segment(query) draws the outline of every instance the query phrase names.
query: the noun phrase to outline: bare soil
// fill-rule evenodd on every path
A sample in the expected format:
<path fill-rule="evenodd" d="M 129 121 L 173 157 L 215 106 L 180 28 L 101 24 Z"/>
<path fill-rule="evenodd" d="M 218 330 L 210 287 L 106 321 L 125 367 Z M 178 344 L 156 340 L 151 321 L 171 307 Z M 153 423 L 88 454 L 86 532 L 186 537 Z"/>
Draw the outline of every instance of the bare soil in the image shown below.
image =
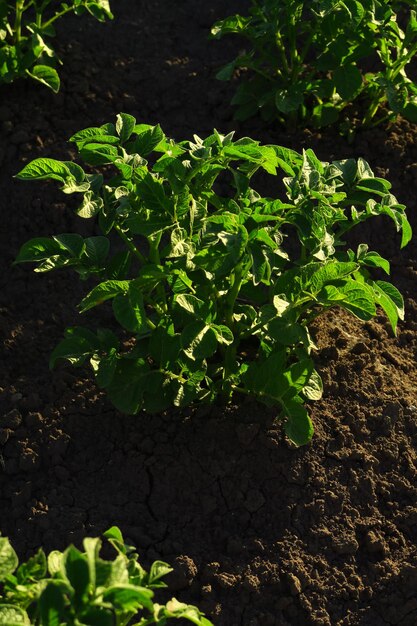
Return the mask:
<path fill-rule="evenodd" d="M 229 103 L 234 87 L 214 80 L 216 69 L 231 58 L 237 42 L 208 42 L 207 35 L 213 21 L 248 3 L 223 1 L 113 0 L 115 21 L 101 26 L 89 19 L 69 18 L 58 28 L 57 44 L 63 61 L 61 94 L 56 95 L 27 81 L 0 87 L 0 247 L 2 259 L 0 278 L 0 334 L 3 353 L 0 367 L 0 530 L 12 540 L 21 558 L 43 545 L 49 551 L 100 533 L 115 523 L 137 546 L 145 566 L 158 557 L 176 567 L 170 578 L 171 590 L 179 598 L 199 605 L 217 626 L 415 626 L 417 622 L 417 359 L 417 250 L 415 240 L 400 253 L 398 237 L 389 221 L 376 220 L 355 236 L 392 260 L 392 280 L 406 298 L 406 317 L 394 338 L 383 315 L 366 324 L 336 309 L 316 321 L 317 363 L 325 385 L 324 399 L 310 405 L 317 433 L 310 445 L 297 449 L 289 446 L 271 411 L 250 402 L 225 410 L 216 407 L 152 416 L 127 417 L 117 413 L 95 387 L 89 372 L 64 368 L 49 372 L 48 357 L 67 326 L 83 323 L 75 309 L 86 288 L 72 273 L 34 274 L 30 268 L 11 265 L 20 246 L 31 237 L 66 232 L 92 233 L 95 227 L 71 213 L 72 202 L 51 184 L 26 184 L 12 179 L 27 161 L 39 156 L 72 159 L 75 153 L 67 140 L 76 130 L 114 120 L 119 111 L 131 113 L 141 122 L 160 123 L 167 134 L 179 140 L 208 134 L 215 128 L 295 148 L 312 147 L 323 160 L 363 156 L 378 174 L 388 177 L 399 200 L 408 205 L 411 222 L 417 228 L 417 127 L 402 120 L 388 128 L 358 133 L 351 145 L 332 131 L 291 133 L 251 120 L 242 125 L 233 121 Z"/>

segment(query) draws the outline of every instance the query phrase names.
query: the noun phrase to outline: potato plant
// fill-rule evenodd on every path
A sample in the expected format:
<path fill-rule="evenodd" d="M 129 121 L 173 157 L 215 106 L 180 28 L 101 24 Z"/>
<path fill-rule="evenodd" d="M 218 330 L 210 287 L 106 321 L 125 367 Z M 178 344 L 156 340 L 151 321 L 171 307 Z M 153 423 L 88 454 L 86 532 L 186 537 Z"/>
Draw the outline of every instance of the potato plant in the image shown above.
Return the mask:
<path fill-rule="evenodd" d="M 390 182 L 376 177 L 363 158 L 322 163 L 310 149 L 301 154 L 277 145 L 263 145 L 247 136 L 234 141 L 233 132 L 225 136 L 216 131 L 205 139 L 177 142 L 167 138 L 160 127 L 137 123 L 131 115 L 118 114 L 116 123 L 84 129 L 71 138 L 88 170 L 74 162 L 42 158 L 27 164 L 17 177 L 25 181 L 52 179 L 60 183 L 63 192 L 82 196 L 77 212 L 81 218 L 96 218 L 103 235 L 84 238 L 74 232 L 33 239 L 23 245 L 15 262 L 37 262 L 37 273 L 68 267 L 97 283 L 80 302 L 80 312 L 111 304 L 114 317 L 125 333 L 107 329 L 70 328 L 51 356 L 51 366 L 64 359 L 79 367 L 89 360 L 97 381 L 120 411 L 133 415 L 141 411 L 160 412 L 171 406 L 182 407 L 196 402 L 231 401 L 243 394 L 278 408 L 278 418 L 284 421 L 286 434 L 297 446 L 308 442 L 314 430 L 304 402 L 321 398 L 322 384 L 311 354 L 315 347 L 309 331 L 310 322 L 327 308 L 342 307 L 364 321 L 373 317 L 378 306 L 385 310 L 394 331 L 403 314 L 403 300 L 397 289 L 387 281 L 372 279 L 373 267 L 389 274 L 391 264 L 363 243 L 355 250 L 349 249 L 343 239 L 350 230 L 373 216 L 390 216 L 401 235 L 401 247 L 408 243 L 412 232 L 403 207 L 390 192 Z M 276 177 L 274 197 L 263 197 L 254 187 L 254 176 L 259 169 L 274 177 L 283 172 L 282 190 Z M 124 248 L 113 252 L 114 236 L 119 237 Z"/>
<path fill-rule="evenodd" d="M 31 78 L 49 88 L 56 93 L 60 87 L 60 81 L 56 66 L 60 61 L 53 49 L 47 41 L 55 36 L 54 23 L 69 12 L 78 15 L 89 13 L 102 23 L 107 18 L 113 18 L 108 0 L 70 0 L 66 2 L 53 0 L 0 0 L 0 83 L 10 83 L 19 78 Z"/>
<path fill-rule="evenodd" d="M 173 570 L 163 561 L 155 561 L 147 573 L 140 564 L 134 548 L 125 544 L 120 529 L 113 527 L 103 534 L 117 552 L 114 560 L 105 560 L 100 557 L 101 542 L 100 538 L 85 538 L 83 542 L 84 552 L 71 545 L 64 552 L 54 551 L 47 555 L 41 549 L 26 562 L 19 564 L 17 556 L 7 537 L 0 537 L 0 626 L 127 626 L 134 623 L 138 626 L 165 625 L 175 619 L 186 620 L 198 626 L 214 626 L 196 607 L 179 602 L 174 598 L 163 605 L 154 602 L 154 591 L 167 586 L 161 579 Z"/>
<path fill-rule="evenodd" d="M 417 52 L 417 35 L 416 2 L 372 0 L 347 0 L 340 2 L 325 0 L 252 0 L 249 16 L 234 15 L 217 22 L 212 29 L 212 36 L 217 39 L 232 33 L 247 41 L 247 47 L 235 59 L 220 70 L 216 77 L 229 81 L 237 69 L 240 74 L 240 83 L 232 102 L 236 107 L 236 118 L 242 120 L 257 114 L 270 121 L 275 120 L 285 123 L 314 125 L 320 127 L 342 120 L 342 130 L 347 131 L 351 124 L 342 113 L 349 104 L 356 102 L 363 113 L 358 125 L 370 126 L 395 118 L 400 114 L 412 121 L 417 121 L 417 85 L 407 76 L 406 67 Z M 399 20 L 402 13 L 407 13 L 406 20 Z"/>

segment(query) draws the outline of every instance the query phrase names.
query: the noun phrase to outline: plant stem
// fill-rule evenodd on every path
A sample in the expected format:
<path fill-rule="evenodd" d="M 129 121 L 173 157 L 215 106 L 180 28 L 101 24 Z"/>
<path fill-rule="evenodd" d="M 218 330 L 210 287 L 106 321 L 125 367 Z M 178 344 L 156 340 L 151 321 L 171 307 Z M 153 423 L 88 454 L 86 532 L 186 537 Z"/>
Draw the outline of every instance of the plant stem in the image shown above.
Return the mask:
<path fill-rule="evenodd" d="M 225 311 L 225 322 L 232 332 L 235 330 L 235 325 L 233 317 L 235 303 L 241 287 L 245 271 L 242 260 L 236 267 L 233 276 L 233 283 L 231 289 L 227 295 Z M 234 341 L 226 348 L 224 357 L 225 363 L 223 374 L 223 391 L 227 399 L 230 399 L 233 391 L 229 381 L 229 377 L 236 368 L 236 363 L 237 349 L 240 342 L 240 337 L 235 337 Z"/>
<path fill-rule="evenodd" d="M 146 264 L 146 259 L 139 251 L 135 246 L 131 240 L 122 229 L 119 225 L 115 225 L 115 229 L 116 231 L 127 246 L 134 256 L 136 256 L 142 264 Z"/>
<path fill-rule="evenodd" d="M 42 24 L 42 28 L 46 28 L 50 26 L 58 19 L 67 13 L 73 11 L 73 7 L 68 6 L 66 9 L 64 9 L 58 13 L 57 13 L 51 18 L 49 20 Z"/>
<path fill-rule="evenodd" d="M 153 238 L 149 237 L 148 241 L 149 243 L 150 251 L 149 255 L 151 262 L 159 266 L 161 264 L 160 259 L 159 250 L 159 246 L 162 236 L 162 232 L 158 232 Z M 159 298 L 162 303 L 162 307 L 165 312 L 167 311 L 167 305 L 165 289 L 162 283 L 158 283 L 157 287 L 156 287 Z"/>
<path fill-rule="evenodd" d="M 14 42 L 17 47 L 21 40 L 22 16 L 25 9 L 24 4 L 24 0 L 16 0 L 16 10 L 14 28 L 14 34 L 15 32 Z"/>

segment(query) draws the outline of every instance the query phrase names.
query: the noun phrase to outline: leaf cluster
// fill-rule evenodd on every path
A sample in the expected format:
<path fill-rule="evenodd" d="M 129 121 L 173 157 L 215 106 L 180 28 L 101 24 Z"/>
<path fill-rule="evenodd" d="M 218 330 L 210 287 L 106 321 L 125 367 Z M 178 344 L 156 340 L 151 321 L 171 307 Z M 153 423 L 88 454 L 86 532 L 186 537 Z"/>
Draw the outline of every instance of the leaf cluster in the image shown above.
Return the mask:
<path fill-rule="evenodd" d="M 43 0 L 1 0 L 0 5 L 0 83 L 10 83 L 19 78 L 31 78 L 50 88 L 53 92 L 58 93 L 60 86 L 60 81 L 56 66 L 60 62 L 53 48 L 49 45 L 48 41 L 55 36 L 54 22 L 69 12 L 78 15 L 89 13 L 102 22 L 113 17 L 110 9 L 109 0 L 69 0 L 65 1 Z"/>
<path fill-rule="evenodd" d="M 307 124 L 322 127 L 340 120 L 342 111 L 351 103 L 358 101 L 363 112 L 362 125 L 367 126 L 394 119 L 400 114 L 413 122 L 417 120 L 417 85 L 406 75 L 406 67 L 417 52 L 417 33 L 416 2 L 373 0 L 345 0 L 341 2 L 330 0 L 252 0 L 249 16 L 234 15 L 217 22 L 212 29 L 212 37 L 219 38 L 233 33 L 247 41 L 247 48 L 218 72 L 217 77 L 222 80 L 230 80 L 237 70 L 241 75 L 241 80 L 232 102 L 236 107 L 236 118 L 241 120 L 259 114 L 266 120 Z M 341 125 L 342 130 L 348 131 L 346 119 Z M 398 21 L 407 23 L 402 29 Z"/>
<path fill-rule="evenodd" d="M 172 619 L 184 619 L 198 626 L 213 626 L 195 606 L 182 603 L 173 598 L 164 605 L 154 603 L 154 591 L 167 586 L 161 579 L 173 570 L 169 565 L 161 561 L 155 561 L 148 572 L 141 566 L 134 548 L 125 544 L 120 529 L 113 527 L 103 534 L 117 553 L 113 560 L 105 560 L 99 556 L 102 543 L 99 538 L 85 538 L 83 542 L 84 552 L 71 545 L 64 552 L 54 551 L 48 555 L 41 549 L 27 561 L 19 565 L 17 556 L 7 537 L 0 537 L 0 626 L 127 626 L 134 623 L 139 626 L 164 625 Z"/>
<path fill-rule="evenodd" d="M 131 115 L 119 114 L 116 123 L 85 129 L 72 137 L 82 160 L 95 169 L 89 173 L 76 163 L 43 158 L 32 161 L 17 176 L 22 180 L 58 180 L 64 193 L 81 195 L 77 213 L 83 218 L 97 218 L 102 236 L 85 238 L 73 233 L 33 239 L 23 245 L 15 262 L 36 262 L 38 273 L 68 266 L 97 283 L 79 305 L 80 312 L 111 304 L 114 317 L 128 336 L 110 329 L 70 328 L 51 356 L 51 366 L 63 358 L 78 366 L 90 361 L 99 387 L 104 388 L 119 411 L 134 414 L 143 409 L 156 413 L 171 406 L 182 407 L 198 401 L 230 400 L 240 394 L 249 395 L 268 405 L 278 406 L 288 437 L 299 446 L 309 440 L 314 430 L 303 402 L 321 397 L 322 385 L 310 353 L 314 347 L 308 325 L 322 311 L 338 305 L 363 320 L 371 319 L 379 305 L 386 313 L 394 331 L 403 314 L 403 299 L 395 287 L 386 281 L 371 278 L 373 267 L 389 274 L 389 262 L 363 244 L 353 251 L 343 242 L 346 233 L 372 216 L 388 215 L 401 233 L 401 247 L 412 237 L 404 208 L 390 192 L 390 182 L 376 177 L 363 159 L 322 163 L 310 149 L 301 154 L 276 145 L 265 145 L 246 137 L 234 141 L 233 133 L 225 136 L 215 131 L 211 136 L 178 143 L 166 137 L 160 127 L 137 123 Z M 253 188 L 254 176 L 258 169 L 274 177 L 283 173 L 282 191 L 275 177 L 276 197 L 264 197 Z M 119 237 L 124 249 L 114 248 L 115 235 Z"/>

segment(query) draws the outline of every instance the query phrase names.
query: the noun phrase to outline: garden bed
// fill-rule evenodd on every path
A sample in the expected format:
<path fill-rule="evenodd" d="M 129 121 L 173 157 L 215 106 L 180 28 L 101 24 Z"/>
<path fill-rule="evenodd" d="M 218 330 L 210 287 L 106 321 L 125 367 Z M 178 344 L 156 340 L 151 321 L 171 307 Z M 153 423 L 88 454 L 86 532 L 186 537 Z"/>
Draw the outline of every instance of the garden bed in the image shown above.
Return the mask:
<path fill-rule="evenodd" d="M 87 370 L 48 369 L 48 357 L 67 326 L 80 323 L 75 307 L 87 290 L 74 274 L 60 272 L 39 276 L 26 267 L 10 267 L 21 245 L 31 237 L 67 232 L 94 234 L 94 227 L 70 213 L 74 201 L 63 196 L 50 184 L 27 184 L 11 178 L 30 160 L 38 156 L 72 159 L 74 155 L 66 140 L 79 129 L 111 121 L 120 110 L 135 116 L 139 122 L 160 123 L 167 134 L 179 140 L 208 134 L 215 128 L 300 150 L 311 146 L 322 160 L 364 156 L 378 176 L 385 176 L 393 183 L 393 192 L 408 208 L 409 220 L 417 230 L 417 127 L 402 120 L 388 128 L 359 132 L 351 145 L 330 130 L 292 134 L 254 122 L 234 123 L 229 103 L 234 87 L 214 80 L 215 70 L 232 56 L 231 42 L 208 42 L 207 37 L 212 22 L 238 8 L 217 0 L 197 7 L 189 0 L 178 3 L 119 0 L 114 8 L 115 20 L 99 26 L 92 20 L 69 18 L 59 29 L 59 52 L 64 61 L 61 92 L 57 96 L 27 81 L 0 88 L 1 244 L 3 268 L 0 279 L 0 329 L 4 355 L 0 365 L 0 531 L 11 539 L 20 556 L 26 556 L 42 545 L 48 550 L 98 534 L 115 524 L 137 545 L 144 566 L 158 557 L 174 565 L 170 588 L 179 599 L 197 604 L 217 626 L 354 625 L 417 624 L 417 454 L 417 257 L 415 240 L 398 254 L 399 242 L 390 221 L 377 218 L 357 236 L 392 261 L 392 281 L 405 297 L 406 317 L 394 338 L 384 315 L 364 324 L 344 312 L 332 310 L 315 322 L 314 333 L 319 349 L 316 360 L 325 388 L 324 399 L 310 405 L 316 432 L 310 445 L 297 449 L 287 443 L 281 427 L 273 423 L 274 412 L 251 401 L 225 410 L 216 407 L 172 412 L 157 416 L 122 417 L 97 390 Z"/>

